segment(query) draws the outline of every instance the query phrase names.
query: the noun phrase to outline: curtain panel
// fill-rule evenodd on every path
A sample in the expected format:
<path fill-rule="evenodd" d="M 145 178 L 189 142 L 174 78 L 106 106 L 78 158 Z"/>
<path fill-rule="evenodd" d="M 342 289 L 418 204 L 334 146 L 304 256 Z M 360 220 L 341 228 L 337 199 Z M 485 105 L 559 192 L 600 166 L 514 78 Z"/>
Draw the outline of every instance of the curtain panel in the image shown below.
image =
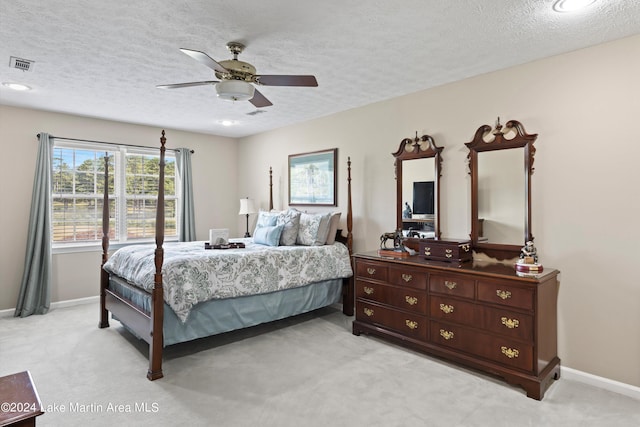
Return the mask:
<path fill-rule="evenodd" d="M 39 145 L 34 180 L 26 249 L 24 269 L 19 295 L 14 314 L 15 317 L 26 317 L 32 314 L 44 314 L 48 312 L 50 305 L 50 292 L 52 276 L 51 226 L 52 222 L 51 207 L 53 140 L 47 133 L 39 133 Z"/>
<path fill-rule="evenodd" d="M 180 180 L 181 189 L 180 208 L 180 212 L 178 228 L 179 241 L 183 242 L 196 240 L 195 221 L 194 203 L 192 179 L 191 154 L 190 149 L 184 148 L 176 149 L 176 163 Z"/>

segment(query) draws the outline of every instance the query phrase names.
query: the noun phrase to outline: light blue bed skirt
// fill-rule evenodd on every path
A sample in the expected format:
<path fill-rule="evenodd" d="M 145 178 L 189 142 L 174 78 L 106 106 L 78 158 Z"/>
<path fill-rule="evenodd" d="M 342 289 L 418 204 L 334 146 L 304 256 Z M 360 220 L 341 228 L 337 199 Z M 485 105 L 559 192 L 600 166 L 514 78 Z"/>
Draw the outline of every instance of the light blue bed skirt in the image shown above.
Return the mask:
<path fill-rule="evenodd" d="M 164 346 L 170 345 L 260 324 L 312 311 L 341 301 L 343 279 L 335 279 L 270 293 L 226 299 L 212 300 L 196 305 L 191 311 L 185 323 L 181 322 L 171 308 L 165 302 L 164 307 Z M 119 278 L 112 276 L 109 282 L 109 288 L 148 313 L 150 312 L 150 295 L 128 284 Z"/>

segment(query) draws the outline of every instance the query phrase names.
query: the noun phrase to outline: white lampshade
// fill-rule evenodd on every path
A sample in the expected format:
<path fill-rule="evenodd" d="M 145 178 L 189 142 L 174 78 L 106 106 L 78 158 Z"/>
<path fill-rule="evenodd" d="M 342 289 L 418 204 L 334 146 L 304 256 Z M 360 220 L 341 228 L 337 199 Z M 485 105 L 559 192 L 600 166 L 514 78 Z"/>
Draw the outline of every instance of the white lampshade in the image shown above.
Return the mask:
<path fill-rule="evenodd" d="M 240 206 L 239 215 L 246 215 L 256 213 L 256 210 L 252 200 L 248 198 L 242 198 L 244 199 L 240 199 Z"/>
<path fill-rule="evenodd" d="M 225 100 L 236 101 L 245 101 L 253 98 L 255 89 L 253 85 L 247 82 L 239 80 L 224 80 L 216 84 L 216 92 L 218 97 Z"/>

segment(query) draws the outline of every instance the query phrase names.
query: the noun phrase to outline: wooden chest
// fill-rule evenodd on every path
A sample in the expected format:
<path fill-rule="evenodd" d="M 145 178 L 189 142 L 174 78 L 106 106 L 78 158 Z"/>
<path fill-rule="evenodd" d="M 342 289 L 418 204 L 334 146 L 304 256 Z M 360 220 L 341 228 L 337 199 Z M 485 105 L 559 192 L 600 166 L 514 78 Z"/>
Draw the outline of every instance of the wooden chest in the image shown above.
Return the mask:
<path fill-rule="evenodd" d="M 419 256 L 427 260 L 431 260 L 460 263 L 470 261 L 472 260 L 472 250 L 470 241 L 437 240 L 431 239 L 421 239 L 419 243 Z"/>

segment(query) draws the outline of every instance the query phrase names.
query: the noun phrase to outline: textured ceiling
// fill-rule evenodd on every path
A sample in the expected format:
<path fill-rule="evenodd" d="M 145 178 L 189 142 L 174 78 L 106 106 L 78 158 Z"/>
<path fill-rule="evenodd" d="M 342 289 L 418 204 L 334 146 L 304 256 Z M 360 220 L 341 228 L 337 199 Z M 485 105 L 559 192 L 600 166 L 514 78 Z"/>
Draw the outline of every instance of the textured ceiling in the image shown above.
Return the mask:
<path fill-rule="evenodd" d="M 99 0 L 0 0 L 0 81 L 24 83 L 34 90 L 20 93 L 0 86 L 0 104 L 54 111 L 127 122 L 234 137 L 245 136 L 331 114 L 511 66 L 640 33 L 640 0 L 599 0 L 586 11 L 576 14 L 559 14 L 552 11 L 553 0 L 325 0 L 321 1 L 285 0 Z M 256 109 L 248 102 L 230 102 L 217 99 L 213 85 L 169 90 L 156 89 L 155 85 L 216 79 L 210 69 L 179 51 L 179 47 L 204 51 L 218 61 L 232 58 L 225 46 L 228 41 L 242 41 L 247 47 L 239 59 L 255 65 L 258 74 L 315 74 L 319 88 L 260 87 L 260 91 L 275 105 L 261 109 L 263 113 L 251 115 Z M 35 61 L 32 71 L 25 72 L 9 67 L 11 55 Z M 223 127 L 221 120 L 235 120 L 235 126 Z"/>

